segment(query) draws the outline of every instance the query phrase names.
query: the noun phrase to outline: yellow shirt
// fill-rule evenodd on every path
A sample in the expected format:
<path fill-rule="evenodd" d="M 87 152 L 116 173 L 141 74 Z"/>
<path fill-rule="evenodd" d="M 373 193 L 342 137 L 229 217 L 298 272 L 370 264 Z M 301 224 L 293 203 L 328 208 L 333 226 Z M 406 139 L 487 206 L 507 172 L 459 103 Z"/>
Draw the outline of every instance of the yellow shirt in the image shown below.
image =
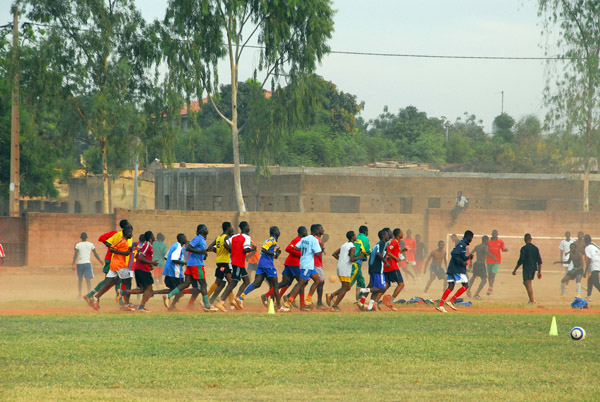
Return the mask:
<path fill-rule="evenodd" d="M 119 243 L 119 242 L 123 237 L 123 233 L 124 232 L 120 231 L 114 235 L 107 240 L 107 241 L 111 246 L 112 247 Z M 132 242 L 133 244 L 132 238 L 131 238 L 127 240 L 127 243 L 128 247 L 132 247 Z M 129 260 L 129 256 L 127 256 L 125 260 L 125 262 L 128 267 Z M 114 257 L 115 255 L 116 254 L 111 255 Z"/>
<path fill-rule="evenodd" d="M 218 236 L 215 242 L 216 249 L 217 255 L 216 259 L 216 263 L 230 263 L 230 251 L 225 248 L 225 240 L 227 236 L 227 234 L 223 234 L 219 236 Z"/>

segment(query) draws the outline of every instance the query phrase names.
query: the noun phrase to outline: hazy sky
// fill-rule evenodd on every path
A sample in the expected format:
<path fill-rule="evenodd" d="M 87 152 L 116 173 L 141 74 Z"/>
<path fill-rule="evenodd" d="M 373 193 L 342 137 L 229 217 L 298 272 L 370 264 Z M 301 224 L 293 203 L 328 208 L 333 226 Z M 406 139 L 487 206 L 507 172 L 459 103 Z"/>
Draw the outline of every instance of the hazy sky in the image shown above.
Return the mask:
<path fill-rule="evenodd" d="M 376 117 L 386 105 L 394 112 L 411 104 L 431 116 L 445 116 L 452 120 L 468 111 L 484 121 L 486 130 L 490 130 L 492 120 L 501 110 L 501 91 L 504 91 L 504 110 L 517 119 L 528 114 L 544 115 L 542 93 L 545 82 L 545 61 L 423 59 L 332 54 L 326 57 L 316 72 L 334 83 L 342 90 L 353 94 L 366 105 L 362 115 L 366 120 Z M 482 56 L 543 56 L 541 29 L 538 23 L 536 1 L 530 0 L 370 0 L 334 0 L 335 15 L 335 31 L 330 42 L 331 50 L 388 53 Z M 147 19 L 162 18 L 168 0 L 135 0 Z M 258 62 L 256 50 L 248 49 L 240 73 L 240 80 L 250 77 Z M 1 0 L 0 17 L 8 23 L 10 0 Z M 227 64 L 223 63 L 220 75 L 223 84 L 227 81 Z"/>

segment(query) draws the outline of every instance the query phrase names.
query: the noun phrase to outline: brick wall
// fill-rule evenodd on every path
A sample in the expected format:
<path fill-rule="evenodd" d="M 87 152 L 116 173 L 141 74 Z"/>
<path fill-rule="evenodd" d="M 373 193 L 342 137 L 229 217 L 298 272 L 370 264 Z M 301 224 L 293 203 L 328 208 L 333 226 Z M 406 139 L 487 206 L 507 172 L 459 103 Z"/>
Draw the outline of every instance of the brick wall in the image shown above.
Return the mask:
<path fill-rule="evenodd" d="M 427 229 L 430 249 L 437 246 L 437 240 L 446 240 L 451 233 L 455 233 L 461 238 L 465 230 L 472 230 L 477 237 L 485 234 L 490 235 L 493 229 L 499 230 L 499 237 L 503 239 L 509 251 L 503 255 L 503 261 L 512 266 L 518 259 L 520 248 L 524 245 L 523 236 L 526 232 L 533 236 L 533 243 L 539 247 L 546 269 L 560 270 L 560 266 L 551 264 L 559 259 L 558 245 L 561 239 L 543 239 L 547 237 L 554 237 L 563 238 L 565 231 L 570 231 L 572 236 L 576 238 L 577 232 L 581 231 L 591 235 L 597 243 L 600 238 L 600 229 L 597 224 L 600 220 L 600 213 L 588 213 L 565 211 L 515 211 L 473 210 L 464 211 L 453 226 L 449 226 L 449 212 L 441 210 L 430 210 L 426 212 Z M 478 237 L 472 244 L 475 245 L 481 242 Z M 517 238 L 511 238 L 507 236 L 514 236 Z"/>
<path fill-rule="evenodd" d="M 95 214 L 91 215 L 79 214 L 67 214 L 27 213 L 27 265 L 36 267 L 51 266 L 70 266 L 73 258 L 75 244 L 80 241 L 80 234 L 85 231 L 88 235 L 88 240 L 95 244 L 99 257 L 103 259 L 106 250 L 105 246 L 97 241 L 98 237 L 114 228 L 114 215 L 107 215 Z"/>
<path fill-rule="evenodd" d="M 510 265 L 518 258 L 518 251 L 523 244 L 522 235 L 528 231 L 533 235 L 535 244 L 539 246 L 544 260 L 549 263 L 558 259 L 558 244 L 561 239 L 541 239 L 541 237 L 561 237 L 569 229 L 574 237 L 579 230 L 589 233 L 596 239 L 600 239 L 600 231 L 597 227 L 600 215 L 596 213 L 523 211 L 468 210 L 462 214 L 453 226 L 449 225 L 450 220 L 449 211 L 432 209 L 423 214 L 355 214 L 260 212 L 247 212 L 243 218 L 251 224 L 251 235 L 259 245 L 268 237 L 269 226 L 278 225 L 282 233 L 280 242 L 284 247 L 295 236 L 297 227 L 303 225 L 308 227 L 313 223 L 321 223 L 331 238 L 327 247 L 326 266 L 335 267 L 335 262 L 329 255 L 345 241 L 345 233 L 349 230 L 357 230 L 360 225 L 367 225 L 370 229 L 370 240 L 375 243 L 378 229 L 387 226 L 393 228 L 412 229 L 414 235 L 421 234 L 429 249 L 435 248 L 438 240 L 447 240 L 448 234 L 455 233 L 460 236 L 468 228 L 477 235 L 490 234 L 492 229 L 497 229 L 510 250 L 502 259 Z M 82 231 L 86 231 L 91 241 L 97 239 L 99 235 L 115 228 L 120 219 L 128 218 L 134 226 L 134 240 L 147 229 L 165 234 L 167 244 L 173 244 L 178 233 L 183 232 L 190 238 L 195 234 L 196 225 L 203 223 L 209 227 L 209 242 L 221 233 L 221 222 L 228 220 L 236 226 L 241 219 L 236 212 L 217 211 L 117 210 L 116 215 L 49 214 L 29 213 L 27 219 L 27 262 L 29 266 L 69 266 L 73 255 L 73 247 Z M 105 246 L 95 242 L 99 255 L 103 258 Z"/>
<path fill-rule="evenodd" d="M 373 243 L 377 237 L 377 231 L 382 228 L 388 226 L 392 228 L 412 229 L 414 234 L 424 233 L 425 225 L 424 215 L 415 215 L 399 214 L 395 215 L 369 214 L 294 213 L 274 212 L 247 212 L 242 219 L 234 212 L 190 211 L 178 211 L 156 210 L 149 211 L 131 210 L 117 210 L 116 222 L 122 219 L 127 219 L 134 225 L 134 238 L 144 231 L 151 230 L 156 234 L 161 231 L 166 237 L 166 243 L 170 245 L 175 242 L 177 233 L 185 233 L 189 240 L 195 233 L 197 225 L 202 223 L 207 225 L 209 229 L 209 242 L 221 233 L 221 225 L 223 221 L 230 221 L 236 228 L 240 221 L 245 220 L 249 222 L 251 227 L 251 236 L 258 246 L 268 238 L 270 226 L 276 225 L 280 228 L 281 234 L 280 243 L 283 249 L 296 236 L 298 226 L 303 225 L 309 228 L 312 223 L 321 223 L 326 231 L 331 237 L 326 248 L 325 266 L 336 266 L 330 254 L 346 241 L 345 233 L 349 230 L 358 231 L 359 225 L 367 225 L 370 229 L 369 237 Z"/>

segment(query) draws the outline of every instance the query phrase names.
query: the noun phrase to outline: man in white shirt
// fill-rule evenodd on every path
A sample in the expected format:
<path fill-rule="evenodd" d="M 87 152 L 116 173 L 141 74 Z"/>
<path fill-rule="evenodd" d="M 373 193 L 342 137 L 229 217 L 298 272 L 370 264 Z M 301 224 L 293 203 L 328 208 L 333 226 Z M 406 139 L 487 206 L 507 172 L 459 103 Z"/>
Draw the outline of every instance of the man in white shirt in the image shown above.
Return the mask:
<path fill-rule="evenodd" d="M 82 281 L 85 276 L 86 280 L 87 290 L 89 293 L 91 289 L 91 278 L 94 278 L 91 261 L 91 255 L 92 251 L 97 260 L 98 260 L 102 266 L 104 263 L 97 254 L 94 244 L 87 241 L 88 236 L 84 231 L 80 236 L 81 242 L 77 243 L 74 248 L 74 255 L 72 265 L 72 270 L 77 269 L 78 281 L 78 291 L 79 293 L 78 298 L 82 298 Z"/>
<path fill-rule="evenodd" d="M 354 231 L 348 231 L 346 235 L 348 242 L 345 243 L 331 255 L 338 260 L 337 267 L 337 273 L 342 286 L 331 308 L 331 311 L 340 311 L 338 306 L 351 286 L 352 279 L 353 263 L 363 258 L 364 254 L 361 252 L 356 256 L 354 242 L 356 242 L 356 235 Z"/>
<path fill-rule="evenodd" d="M 462 213 L 468 206 L 468 200 L 465 196 L 464 198 L 462 191 L 458 191 L 455 205 L 451 211 L 452 219 L 452 225 L 456 221 L 460 213 Z"/>
<path fill-rule="evenodd" d="M 600 249 L 597 245 L 592 242 L 591 235 L 587 234 L 584 236 L 585 250 L 585 255 L 587 258 L 587 272 L 589 275 L 587 289 L 587 297 L 588 303 L 591 299 L 591 295 L 594 286 L 600 293 L 600 282 L 599 278 L 600 270 Z"/>
<path fill-rule="evenodd" d="M 570 249 L 570 245 L 575 242 L 575 239 L 572 239 L 569 231 L 568 231 L 566 232 L 565 233 L 565 239 L 561 240 L 560 244 L 559 245 L 560 254 L 559 259 L 561 261 L 567 261 L 569 258 Z M 569 268 L 569 264 L 562 263 L 564 264 L 562 264 L 565 269 L 565 273 L 567 272 Z"/>

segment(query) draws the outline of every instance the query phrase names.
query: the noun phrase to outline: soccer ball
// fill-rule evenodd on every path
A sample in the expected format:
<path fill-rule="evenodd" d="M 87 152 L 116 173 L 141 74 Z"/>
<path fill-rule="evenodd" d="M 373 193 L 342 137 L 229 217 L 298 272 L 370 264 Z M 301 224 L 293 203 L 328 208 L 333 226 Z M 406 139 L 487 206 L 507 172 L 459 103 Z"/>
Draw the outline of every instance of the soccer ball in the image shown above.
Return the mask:
<path fill-rule="evenodd" d="M 570 334 L 571 338 L 576 341 L 583 340 L 585 337 L 585 331 L 583 328 L 579 327 L 575 327 L 571 329 Z"/>

